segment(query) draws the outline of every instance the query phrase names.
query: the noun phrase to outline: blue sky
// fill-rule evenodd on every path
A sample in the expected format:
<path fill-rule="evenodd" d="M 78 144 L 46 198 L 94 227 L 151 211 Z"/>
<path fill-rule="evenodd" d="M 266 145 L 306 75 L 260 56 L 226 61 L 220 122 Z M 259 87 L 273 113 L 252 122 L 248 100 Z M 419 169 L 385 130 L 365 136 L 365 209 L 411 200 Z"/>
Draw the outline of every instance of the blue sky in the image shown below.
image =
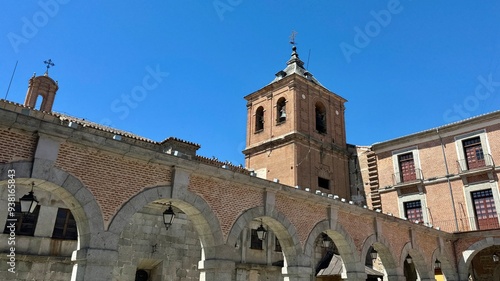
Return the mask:
<path fill-rule="evenodd" d="M 171 1 L 92 1 L 58 0 L 18 1 L 6 0 L 0 26 L 0 97 L 4 99 L 16 61 L 18 65 L 7 100 L 23 103 L 29 78 L 33 73 L 42 74 L 45 70 L 44 60 L 52 59 L 55 64 L 49 75 L 60 83 L 53 110 L 111 126 L 159 141 L 172 136 L 201 144 L 199 154 L 239 164 L 245 162 L 242 153 L 245 141 L 246 107 L 243 97 L 270 83 L 276 72 L 284 68 L 291 53 L 289 38 L 292 29 L 298 32 L 296 39 L 299 55 L 308 65 L 308 69 L 325 87 L 346 99 L 347 141 L 353 144 L 368 145 L 500 109 L 500 2 L 496 1 L 338 1 L 251 1 L 247 0 Z"/>

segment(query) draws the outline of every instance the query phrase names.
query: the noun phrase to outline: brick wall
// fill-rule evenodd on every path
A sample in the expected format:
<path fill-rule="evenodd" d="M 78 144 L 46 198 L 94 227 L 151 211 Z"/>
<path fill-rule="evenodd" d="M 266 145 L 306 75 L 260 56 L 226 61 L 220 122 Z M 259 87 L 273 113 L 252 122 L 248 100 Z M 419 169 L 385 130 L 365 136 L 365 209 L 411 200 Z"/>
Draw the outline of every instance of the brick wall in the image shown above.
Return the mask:
<path fill-rule="evenodd" d="M 385 245 L 391 250 L 395 260 L 397 264 L 401 257 L 401 249 L 403 249 L 405 244 L 410 241 L 409 233 L 409 229 L 402 229 L 397 223 L 393 223 L 384 221 L 385 222 L 381 222 L 382 226 L 382 233 L 384 237 L 389 245 Z"/>
<path fill-rule="evenodd" d="M 339 212 L 338 221 L 350 235 L 353 239 L 358 251 L 362 250 L 364 240 L 368 237 L 375 233 L 374 224 L 374 217 L 370 217 L 361 215 L 350 214 L 352 213 Z"/>
<path fill-rule="evenodd" d="M 95 197 L 97 202 L 101 207 L 105 222 L 108 223 L 111 218 L 122 205 L 144 188 L 162 185 L 170 185 L 171 181 L 171 169 L 166 166 L 157 164 L 149 163 L 129 157 L 116 155 L 92 148 L 77 145 L 69 143 L 63 143 L 60 148 L 57 160 L 55 166 L 68 172 L 80 179 L 89 189 Z"/>
<path fill-rule="evenodd" d="M 33 159 L 35 148 L 36 148 L 37 138 L 35 134 L 14 129 L 2 128 L 0 131 L 0 163 L 6 163 L 25 160 L 26 161 L 30 161 Z"/>
<path fill-rule="evenodd" d="M 290 197 L 280 193 L 276 195 L 276 210 L 284 215 L 296 228 L 298 237 L 303 246 L 311 230 L 317 223 L 325 219 L 327 213 L 326 208 L 320 205 L 316 205 L 306 201 Z"/>
<path fill-rule="evenodd" d="M 391 213 L 394 215 L 399 217 L 398 194 L 394 191 L 390 192 L 384 192 L 380 193 L 381 200 L 383 208 L 384 213 Z"/>
<path fill-rule="evenodd" d="M 415 232 L 415 245 L 423 256 L 422 256 L 427 263 L 428 264 L 432 264 L 433 262 L 431 261 L 433 252 L 436 248 L 436 239 L 438 238 L 429 235 L 423 232 Z"/>
<path fill-rule="evenodd" d="M 203 176 L 193 175 L 192 174 L 189 185 L 189 190 L 201 196 L 207 203 L 218 218 L 221 225 L 221 229 L 224 236 L 226 238 L 234 223 L 243 211 L 262 205 L 263 201 L 263 191 L 259 191 L 231 182 Z"/>

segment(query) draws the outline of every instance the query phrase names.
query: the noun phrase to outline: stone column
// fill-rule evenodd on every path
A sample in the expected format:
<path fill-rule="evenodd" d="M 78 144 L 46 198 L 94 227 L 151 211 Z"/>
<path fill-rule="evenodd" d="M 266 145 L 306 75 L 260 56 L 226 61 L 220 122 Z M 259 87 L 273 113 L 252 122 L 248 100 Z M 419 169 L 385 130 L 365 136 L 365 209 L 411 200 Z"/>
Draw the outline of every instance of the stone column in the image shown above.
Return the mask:
<path fill-rule="evenodd" d="M 249 277 L 249 273 L 247 269 L 241 268 L 237 268 L 236 271 L 236 281 L 248 281 Z"/>
<path fill-rule="evenodd" d="M 106 281 L 113 280 L 113 272 L 115 264 L 118 258 L 118 252 L 113 250 L 95 249 L 82 249 L 73 252 L 72 259 L 75 263 L 73 269 L 71 281 Z"/>
<path fill-rule="evenodd" d="M 235 280 L 236 271 L 235 262 L 227 260 L 204 260 L 199 262 L 198 267 L 199 272 L 200 270 L 200 281 L 230 281 Z"/>
<path fill-rule="evenodd" d="M 282 274 L 284 278 L 285 281 L 309 281 L 313 280 L 313 276 L 314 276 L 312 268 L 308 267 L 293 266 L 289 266 L 287 267 L 283 267 L 282 270 Z"/>

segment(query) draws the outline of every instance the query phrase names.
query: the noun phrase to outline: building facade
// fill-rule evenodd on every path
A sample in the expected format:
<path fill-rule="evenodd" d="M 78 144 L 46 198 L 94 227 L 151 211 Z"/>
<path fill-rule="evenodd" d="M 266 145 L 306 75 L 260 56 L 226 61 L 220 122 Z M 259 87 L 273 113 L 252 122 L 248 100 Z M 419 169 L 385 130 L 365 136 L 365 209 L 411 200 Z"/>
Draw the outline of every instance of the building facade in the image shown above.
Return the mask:
<path fill-rule="evenodd" d="M 380 204 L 376 201 L 369 202 L 375 208 L 413 222 L 434 227 L 450 233 L 470 232 L 500 229 L 498 211 L 500 207 L 498 180 L 500 169 L 495 162 L 500 156 L 500 112 L 495 112 L 388 141 L 377 143 L 369 148 L 359 148 L 357 152 L 366 156 L 366 168 L 364 176 L 367 181 L 365 191 L 380 198 Z M 491 258 L 492 254 L 500 249 L 497 245 L 481 254 L 477 259 L 476 264 L 488 265 L 488 269 L 477 270 L 475 280 L 489 280 L 487 275 L 499 270 Z M 369 156 L 375 156 L 375 161 L 368 162 Z M 377 185 L 378 189 L 374 190 L 368 188 Z"/>
<path fill-rule="evenodd" d="M 410 161 L 409 152 L 419 149 L 413 165 L 424 171 L 422 147 L 381 144 L 360 149 L 346 144 L 343 111 L 344 99 L 327 90 L 305 70 L 294 48 L 286 67 L 271 84 L 248 96 L 248 136 L 245 152 L 247 169 L 197 155 L 198 144 L 174 138 L 159 142 L 51 111 L 58 86 L 48 75 L 33 77 L 24 105 L 0 100 L 0 225 L 5 230 L 0 236 L 0 275 L 4 280 L 143 281 L 187 280 L 220 281 L 249 281 L 272 280 L 302 281 L 321 280 L 375 280 L 379 278 L 390 281 L 443 279 L 450 280 L 494 280 L 500 276 L 499 265 L 492 260 L 500 250 L 500 234 L 497 229 L 483 229 L 485 223 L 477 217 L 475 231 L 457 232 L 433 225 L 446 217 L 430 220 L 434 212 L 421 212 L 424 219 L 406 219 L 398 215 L 400 205 L 415 208 L 417 197 L 391 205 L 392 201 L 408 196 L 424 196 L 424 207 L 432 201 L 426 193 L 439 187 L 428 187 L 427 173 L 409 178 L 410 164 L 401 166 L 404 175 L 392 184 L 387 183 L 396 171 L 385 167 L 393 161 Z M 461 174 L 445 177 L 470 194 L 463 197 L 464 207 L 468 198 L 488 203 L 488 185 L 493 195 L 496 170 L 485 160 L 484 165 L 478 164 L 478 155 L 496 157 L 493 130 L 489 127 L 480 128 L 473 122 L 455 134 L 442 128 L 440 135 L 450 151 L 451 139 L 463 147 L 463 155 L 476 155 L 475 165 L 465 161 Z M 36 196 L 37 205 L 29 212 L 19 212 L 25 196 Z M 362 204 L 364 194 L 370 198 L 373 208 Z M 435 172 L 435 183 L 441 184 L 440 174 Z M 477 136 L 481 147 L 489 147 L 479 154 Z M 45 86 L 36 88 L 36 81 L 43 82 Z M 412 216 L 420 215 L 418 211 L 410 211 Z M 485 124 L 495 123 L 492 116 Z M 457 194 L 454 204 L 461 205 Z"/>

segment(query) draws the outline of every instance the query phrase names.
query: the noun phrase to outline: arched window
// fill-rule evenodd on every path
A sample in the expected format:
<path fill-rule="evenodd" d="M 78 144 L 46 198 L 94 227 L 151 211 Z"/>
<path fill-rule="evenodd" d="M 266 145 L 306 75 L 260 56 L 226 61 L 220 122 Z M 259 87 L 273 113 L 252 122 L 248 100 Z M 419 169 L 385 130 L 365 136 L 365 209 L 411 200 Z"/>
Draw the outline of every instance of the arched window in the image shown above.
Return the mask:
<path fill-rule="evenodd" d="M 45 99 L 43 95 L 41 94 L 40 94 L 36 97 L 36 101 L 34 109 L 40 110 L 44 107 L 45 103 Z"/>
<path fill-rule="evenodd" d="M 264 128 L 264 110 L 262 106 L 261 106 L 257 108 L 255 115 L 255 131 L 256 133 L 262 131 Z"/>
<path fill-rule="evenodd" d="M 282 98 L 278 99 L 277 106 L 276 105 L 277 111 L 277 116 L 276 120 L 278 124 L 286 121 L 287 114 L 286 113 L 286 100 L 283 96 Z"/>
<path fill-rule="evenodd" d="M 326 128 L 327 130 L 326 123 L 326 109 L 322 103 L 318 102 L 317 102 L 315 106 L 316 127 L 316 129 L 319 133 L 324 134 L 326 134 Z"/>

